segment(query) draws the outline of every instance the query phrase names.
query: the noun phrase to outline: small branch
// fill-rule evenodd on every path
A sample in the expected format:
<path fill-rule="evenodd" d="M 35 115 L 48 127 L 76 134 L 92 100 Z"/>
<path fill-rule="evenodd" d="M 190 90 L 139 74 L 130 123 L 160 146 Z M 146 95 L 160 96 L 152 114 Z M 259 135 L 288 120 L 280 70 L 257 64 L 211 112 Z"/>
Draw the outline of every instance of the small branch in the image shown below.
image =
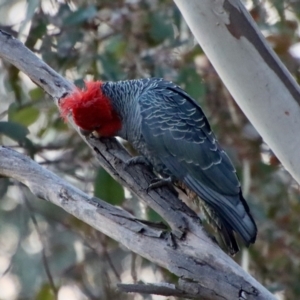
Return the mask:
<path fill-rule="evenodd" d="M 46 244 L 42 235 L 39 228 L 38 223 L 35 216 L 33 209 L 26 196 L 23 197 L 23 198 L 29 212 L 30 216 L 40 240 L 40 241 L 42 244 L 42 258 L 45 271 L 51 288 L 55 296 L 55 299 L 57 299 L 58 295 L 58 291 L 54 283 L 54 281 L 51 273 L 46 254 Z"/>
<path fill-rule="evenodd" d="M 131 258 L 131 276 L 133 280 L 134 283 L 138 282 L 137 281 L 136 263 L 136 261 L 137 257 L 135 253 L 132 253 Z"/>
<path fill-rule="evenodd" d="M 106 243 L 107 237 L 98 233 L 97 235 L 98 239 L 101 239 L 101 236 L 103 236 L 101 243 L 103 247 L 103 255 L 105 258 L 105 259 L 109 265 L 118 281 L 122 281 L 119 273 L 114 265 L 114 264 L 107 250 L 107 241 Z"/>
<path fill-rule="evenodd" d="M 118 288 L 123 291 L 127 293 L 134 293 L 149 294 L 153 294 L 167 296 L 172 296 L 185 297 L 185 293 L 182 291 L 176 288 L 177 287 L 173 284 L 165 283 L 162 283 L 158 284 L 117 284 Z"/>
<path fill-rule="evenodd" d="M 57 73 L 52 69 L 19 41 L 9 34 L 2 30 L 0 30 L 0 36 L 1 52 L 0 56 L 7 61 L 29 76 L 30 79 L 39 86 L 47 93 L 52 97 L 57 100 L 63 97 L 67 93 L 71 92 L 75 86 L 70 82 L 65 79 Z M 4 47 L 1 45 L 5 45 Z"/>

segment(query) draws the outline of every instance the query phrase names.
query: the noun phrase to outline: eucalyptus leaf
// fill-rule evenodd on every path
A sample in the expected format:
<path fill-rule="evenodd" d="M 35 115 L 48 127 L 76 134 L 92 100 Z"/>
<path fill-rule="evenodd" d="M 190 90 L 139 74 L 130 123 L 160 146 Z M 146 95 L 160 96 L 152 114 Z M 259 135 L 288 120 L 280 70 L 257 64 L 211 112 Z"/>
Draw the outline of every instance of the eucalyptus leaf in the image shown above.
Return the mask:
<path fill-rule="evenodd" d="M 124 199 L 124 192 L 122 186 L 111 177 L 104 169 L 100 168 L 97 173 L 94 184 L 94 194 L 95 196 L 108 202 L 115 205 L 121 205 Z"/>
<path fill-rule="evenodd" d="M 97 11 L 95 7 L 93 6 L 89 6 L 86 8 L 80 8 L 76 11 L 71 14 L 64 20 L 64 24 L 69 26 L 72 25 L 76 25 L 86 21 L 87 20 L 94 18 L 97 14 Z"/>
<path fill-rule="evenodd" d="M 18 123 L 10 121 L 6 122 L 2 121 L 0 121 L 0 135 L 2 134 L 7 136 L 14 140 L 19 142 L 23 142 L 29 132 L 29 130 L 24 126 Z"/>
<path fill-rule="evenodd" d="M 34 123 L 38 118 L 40 113 L 38 109 L 32 106 L 28 106 L 19 110 L 11 112 L 10 117 L 10 121 L 16 122 L 21 124 L 25 126 L 28 126 Z"/>
<path fill-rule="evenodd" d="M 56 297 L 50 285 L 48 284 L 44 284 L 40 289 L 37 294 L 35 298 L 35 300 L 55 300 L 56 298 Z"/>
<path fill-rule="evenodd" d="M 157 42 L 161 42 L 166 39 L 169 38 L 173 38 L 174 34 L 173 33 L 173 29 L 172 24 L 167 22 L 166 17 L 165 15 L 161 13 L 156 13 L 158 14 L 152 14 L 150 17 L 151 24 L 150 33 L 152 38 Z"/>

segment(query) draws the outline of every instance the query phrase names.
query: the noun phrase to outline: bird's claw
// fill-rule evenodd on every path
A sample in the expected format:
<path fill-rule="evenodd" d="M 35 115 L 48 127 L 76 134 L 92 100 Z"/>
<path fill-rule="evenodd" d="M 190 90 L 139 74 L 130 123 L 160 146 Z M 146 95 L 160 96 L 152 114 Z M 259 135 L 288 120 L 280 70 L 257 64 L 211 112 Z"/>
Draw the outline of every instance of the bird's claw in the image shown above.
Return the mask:
<path fill-rule="evenodd" d="M 151 190 L 165 186 L 173 187 L 172 182 L 172 178 L 170 177 L 166 178 L 157 178 L 153 179 L 147 189 L 147 193 L 148 192 Z"/>
<path fill-rule="evenodd" d="M 143 156 L 136 156 L 134 157 L 133 157 L 126 161 L 125 164 L 124 168 L 126 169 L 131 166 L 138 164 L 139 164 L 149 167 L 151 166 L 147 159 Z"/>

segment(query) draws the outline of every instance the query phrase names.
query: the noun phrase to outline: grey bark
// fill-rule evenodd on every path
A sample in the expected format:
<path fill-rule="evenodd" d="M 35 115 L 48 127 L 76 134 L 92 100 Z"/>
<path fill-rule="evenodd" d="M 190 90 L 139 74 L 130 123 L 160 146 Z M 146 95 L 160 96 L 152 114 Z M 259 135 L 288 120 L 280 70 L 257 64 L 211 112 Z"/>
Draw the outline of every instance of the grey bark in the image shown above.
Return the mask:
<path fill-rule="evenodd" d="M 123 185 L 128 188 L 155 210 L 168 222 L 176 236 L 176 247 L 171 243 L 167 233 L 143 223 L 124 211 L 85 194 L 23 155 L 10 149 L 0 147 L 0 174 L 18 180 L 27 186 L 36 196 L 54 203 L 85 222 L 124 245 L 136 253 L 169 270 L 180 278 L 178 284 L 174 290 L 174 295 L 182 295 L 187 298 L 216 299 L 274 299 L 273 295 L 246 272 L 220 249 L 205 233 L 195 213 L 179 200 L 172 191 L 167 188 L 161 188 L 147 193 L 146 189 L 155 175 L 143 166 L 133 166 L 125 171 L 124 165 L 129 156 L 125 149 L 114 139 L 101 140 L 81 135 L 96 156 L 100 164 L 115 178 Z M 0 57 L 10 62 L 25 73 L 57 102 L 62 97 L 74 90 L 74 85 L 59 75 L 47 65 L 39 59 L 28 49 L 23 44 L 6 33 L 0 31 Z M 78 131 L 71 119 L 70 124 Z M 168 285 L 168 293 L 173 287 Z M 149 289 L 151 293 L 155 292 L 153 288 Z M 156 290 L 158 294 L 161 288 Z"/>

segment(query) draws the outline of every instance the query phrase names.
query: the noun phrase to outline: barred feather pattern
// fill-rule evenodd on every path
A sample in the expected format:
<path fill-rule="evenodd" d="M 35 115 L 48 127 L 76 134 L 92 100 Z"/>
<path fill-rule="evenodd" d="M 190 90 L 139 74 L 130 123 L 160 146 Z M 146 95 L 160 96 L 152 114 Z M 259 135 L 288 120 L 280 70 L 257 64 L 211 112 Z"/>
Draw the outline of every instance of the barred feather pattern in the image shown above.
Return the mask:
<path fill-rule="evenodd" d="M 231 254 L 238 252 L 238 246 L 233 232 L 237 232 L 242 238 L 247 246 L 255 242 L 257 231 L 256 225 L 245 200 L 242 195 L 241 187 L 234 168 L 229 158 L 217 141 L 201 108 L 186 92 L 171 82 L 155 78 L 103 83 L 102 88 L 104 94 L 111 99 L 113 107 L 118 113 L 122 121 L 122 128 L 117 134 L 131 143 L 135 149 L 149 161 L 157 172 L 164 177 L 171 177 L 182 186 L 193 193 L 195 199 L 197 198 L 209 220 L 220 233 Z"/>

